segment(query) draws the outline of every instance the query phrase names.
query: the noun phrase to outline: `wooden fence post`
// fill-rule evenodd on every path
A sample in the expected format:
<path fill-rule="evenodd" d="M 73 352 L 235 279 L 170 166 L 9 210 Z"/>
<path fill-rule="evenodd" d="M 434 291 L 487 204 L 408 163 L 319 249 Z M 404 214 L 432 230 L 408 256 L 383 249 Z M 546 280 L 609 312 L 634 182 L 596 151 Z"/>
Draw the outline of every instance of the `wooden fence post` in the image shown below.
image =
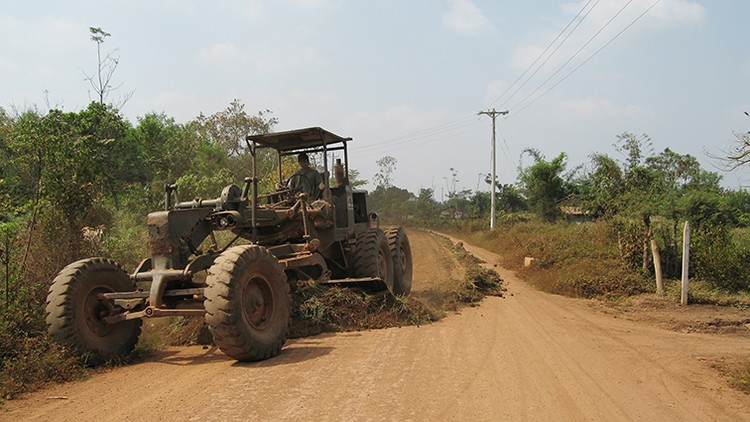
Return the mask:
<path fill-rule="evenodd" d="M 689 267 L 690 234 L 690 228 L 689 223 L 687 220 L 685 223 L 683 237 L 683 246 L 682 269 L 682 281 L 681 304 L 686 306 L 688 303 L 688 289 Z"/>
<path fill-rule="evenodd" d="M 657 294 L 662 295 L 664 294 L 663 287 L 662 270 L 661 268 L 660 255 L 657 244 L 655 239 L 652 238 L 650 244 L 651 242 L 651 247 L 655 272 L 656 282 L 656 286 Z"/>

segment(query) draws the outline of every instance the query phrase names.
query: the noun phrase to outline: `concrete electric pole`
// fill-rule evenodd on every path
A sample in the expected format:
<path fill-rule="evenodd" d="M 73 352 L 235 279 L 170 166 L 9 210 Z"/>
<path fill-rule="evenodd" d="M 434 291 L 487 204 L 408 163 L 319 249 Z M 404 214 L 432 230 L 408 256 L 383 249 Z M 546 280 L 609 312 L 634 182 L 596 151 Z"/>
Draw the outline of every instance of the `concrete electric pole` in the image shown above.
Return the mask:
<path fill-rule="evenodd" d="M 492 110 L 478 112 L 478 115 L 486 114 L 492 118 L 492 163 L 491 196 L 491 212 L 490 229 L 494 231 L 496 220 L 496 189 L 495 185 L 496 177 L 496 117 L 499 115 L 507 115 L 510 111 L 497 111 L 493 108 Z"/>

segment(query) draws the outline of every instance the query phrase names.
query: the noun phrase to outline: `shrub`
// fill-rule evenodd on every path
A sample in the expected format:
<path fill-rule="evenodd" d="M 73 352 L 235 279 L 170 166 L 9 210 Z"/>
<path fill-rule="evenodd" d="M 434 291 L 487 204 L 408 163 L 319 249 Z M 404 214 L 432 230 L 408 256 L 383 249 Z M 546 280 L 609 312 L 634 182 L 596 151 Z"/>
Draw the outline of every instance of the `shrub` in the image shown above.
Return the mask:
<path fill-rule="evenodd" d="M 34 389 L 48 382 L 60 382 L 80 378 L 85 372 L 85 368 L 62 347 L 52 341 L 45 334 L 38 316 L 31 313 L 20 312 L 12 314 L 6 314 L 0 317 L 0 398 L 11 398 L 20 393 Z"/>
<path fill-rule="evenodd" d="M 691 262 L 695 277 L 703 279 L 710 283 L 713 287 L 733 292 L 750 289 L 750 254 L 748 250 L 740 247 L 732 238 L 728 229 L 720 227 L 714 227 L 696 235 L 691 240 Z"/>

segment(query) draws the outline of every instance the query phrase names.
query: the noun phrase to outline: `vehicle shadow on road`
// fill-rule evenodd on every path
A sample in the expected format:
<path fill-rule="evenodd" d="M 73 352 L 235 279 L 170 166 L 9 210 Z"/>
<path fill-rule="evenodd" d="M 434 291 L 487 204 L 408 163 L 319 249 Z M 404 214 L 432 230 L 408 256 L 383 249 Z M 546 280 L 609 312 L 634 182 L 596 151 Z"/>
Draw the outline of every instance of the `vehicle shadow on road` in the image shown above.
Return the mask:
<path fill-rule="evenodd" d="M 156 352 L 147 360 L 155 362 L 163 363 L 171 365 L 192 365 L 205 364 L 214 362 L 231 360 L 228 356 L 224 355 L 216 346 L 206 346 L 201 353 L 188 353 L 178 350 L 165 350 Z"/>
<path fill-rule="evenodd" d="M 320 341 L 308 340 L 294 341 L 294 343 L 283 348 L 277 356 L 266 360 L 255 362 L 236 362 L 231 365 L 234 367 L 262 368 L 298 363 L 318 358 L 326 355 L 332 352 L 335 348 L 324 346 L 319 346 Z"/>
<path fill-rule="evenodd" d="M 333 347 L 318 346 L 322 342 L 312 339 L 293 340 L 285 346 L 277 356 L 263 361 L 253 362 L 234 362 L 231 366 L 240 367 L 271 367 L 281 365 L 292 364 L 318 358 L 326 355 L 333 351 Z M 178 366 L 207 364 L 224 361 L 233 361 L 233 359 L 227 356 L 216 346 L 205 346 L 199 353 L 196 349 L 188 351 L 176 349 L 170 349 L 154 352 L 146 361 Z"/>

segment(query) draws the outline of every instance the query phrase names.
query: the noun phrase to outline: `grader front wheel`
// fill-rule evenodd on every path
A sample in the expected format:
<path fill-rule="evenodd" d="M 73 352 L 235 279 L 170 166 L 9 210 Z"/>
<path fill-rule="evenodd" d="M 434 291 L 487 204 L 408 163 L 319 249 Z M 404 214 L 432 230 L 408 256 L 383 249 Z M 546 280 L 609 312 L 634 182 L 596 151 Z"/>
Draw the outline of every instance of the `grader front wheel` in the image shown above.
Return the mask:
<path fill-rule="evenodd" d="M 48 332 L 53 339 L 87 358 L 88 363 L 99 363 L 109 359 L 121 357 L 131 352 L 134 348 L 141 330 L 142 321 L 138 319 L 112 324 L 104 323 L 103 318 L 109 315 L 108 307 L 99 298 L 100 293 L 136 291 L 136 287 L 127 274 L 115 261 L 102 258 L 89 258 L 69 264 L 56 276 L 49 290 L 46 307 Z"/>
<path fill-rule="evenodd" d="M 255 245 L 244 245 L 230 248 L 219 256 L 207 273 L 205 295 L 206 322 L 217 346 L 228 356 L 241 361 L 254 361 L 266 359 L 278 354 L 286 339 L 291 309 L 291 302 L 289 288 L 284 271 L 276 259 L 266 248 Z"/>

